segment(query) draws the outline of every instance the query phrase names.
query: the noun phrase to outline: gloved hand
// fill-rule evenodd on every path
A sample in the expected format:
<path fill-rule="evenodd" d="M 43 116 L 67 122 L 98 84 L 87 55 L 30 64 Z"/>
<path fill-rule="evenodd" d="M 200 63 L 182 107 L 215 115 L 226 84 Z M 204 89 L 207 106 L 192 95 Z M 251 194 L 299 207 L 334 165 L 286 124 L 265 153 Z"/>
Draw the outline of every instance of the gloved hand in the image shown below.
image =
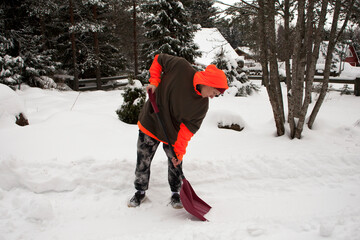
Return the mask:
<path fill-rule="evenodd" d="M 176 159 L 178 158 L 173 157 L 171 160 L 175 168 L 177 168 L 177 167 L 181 162 L 181 160 Z"/>
<path fill-rule="evenodd" d="M 152 91 L 152 93 L 154 93 L 156 88 L 158 88 L 154 85 L 150 84 L 146 87 L 146 92 L 148 92 L 150 88 Z"/>

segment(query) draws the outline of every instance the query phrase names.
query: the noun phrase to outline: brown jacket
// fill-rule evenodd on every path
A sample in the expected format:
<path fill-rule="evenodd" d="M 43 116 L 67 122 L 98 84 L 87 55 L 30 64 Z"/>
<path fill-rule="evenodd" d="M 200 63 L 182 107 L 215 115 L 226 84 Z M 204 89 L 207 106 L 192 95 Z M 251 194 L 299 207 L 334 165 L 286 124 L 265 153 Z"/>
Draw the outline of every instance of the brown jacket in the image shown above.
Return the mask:
<path fill-rule="evenodd" d="M 188 142 L 192 136 L 198 131 L 208 110 L 209 101 L 208 98 L 203 98 L 200 93 L 196 90 L 196 73 L 199 77 L 200 81 L 205 80 L 201 76 L 202 71 L 197 73 L 193 67 L 183 58 L 172 56 L 165 54 L 161 54 L 156 56 L 150 69 L 150 83 L 157 86 L 155 93 L 160 116 L 163 120 L 169 138 L 174 147 L 175 152 L 180 160 L 185 153 Z M 166 143 L 166 138 L 163 133 L 160 125 L 152 108 L 150 101 L 147 101 L 144 106 L 139 115 L 139 120 L 138 124 L 141 131 L 150 136 L 156 139 Z M 226 82 L 220 86 L 227 89 Z"/>

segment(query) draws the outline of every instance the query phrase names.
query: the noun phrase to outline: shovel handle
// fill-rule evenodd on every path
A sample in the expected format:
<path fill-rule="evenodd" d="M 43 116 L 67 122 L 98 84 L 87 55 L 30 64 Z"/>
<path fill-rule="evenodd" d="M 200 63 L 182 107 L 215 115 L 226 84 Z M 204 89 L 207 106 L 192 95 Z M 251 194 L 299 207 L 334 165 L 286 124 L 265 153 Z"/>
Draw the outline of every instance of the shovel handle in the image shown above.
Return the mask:
<path fill-rule="evenodd" d="M 156 97 L 155 93 L 152 92 L 152 89 L 148 89 L 148 91 L 149 99 L 159 122 L 163 132 L 165 136 L 169 147 L 174 157 L 178 160 L 173 147 L 171 143 L 166 131 L 165 126 L 159 114 L 159 110 L 157 105 L 156 102 Z M 185 177 L 183 173 L 181 168 L 176 168 L 178 167 L 174 166 L 176 171 L 178 171 L 179 172 L 182 179 L 186 178 Z"/>
<path fill-rule="evenodd" d="M 158 107 L 156 103 L 156 98 L 155 93 L 152 92 L 152 89 L 149 89 L 148 92 L 149 98 L 152 106 L 156 114 L 160 112 L 159 111 Z"/>

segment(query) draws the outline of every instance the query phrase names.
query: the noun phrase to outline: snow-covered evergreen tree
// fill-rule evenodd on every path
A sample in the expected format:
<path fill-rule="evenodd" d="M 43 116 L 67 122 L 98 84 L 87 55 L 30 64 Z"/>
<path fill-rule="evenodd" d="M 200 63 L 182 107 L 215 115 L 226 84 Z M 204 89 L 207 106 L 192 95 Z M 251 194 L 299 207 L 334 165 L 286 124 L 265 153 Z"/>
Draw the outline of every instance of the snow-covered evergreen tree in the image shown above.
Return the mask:
<path fill-rule="evenodd" d="M 212 28 L 215 26 L 215 22 L 217 13 L 217 9 L 213 6 L 215 1 L 211 0 L 180 0 L 183 4 L 189 15 L 189 20 L 194 24 L 199 24 L 202 26 L 200 27 L 208 28 Z"/>
<path fill-rule="evenodd" d="M 254 51 L 258 49 L 258 46 L 256 41 L 258 32 L 256 19 L 254 15 L 254 12 L 250 6 L 240 0 L 233 4 L 238 7 L 230 7 L 226 9 L 225 16 L 217 20 L 216 26 L 224 37 L 225 37 L 232 47 L 235 49 L 240 46 L 245 46 L 250 47 Z"/>
<path fill-rule="evenodd" d="M 250 95 L 254 91 L 258 91 L 259 89 L 258 87 L 250 82 L 247 77 L 245 70 L 241 67 L 240 60 L 237 61 L 227 56 L 224 50 L 222 48 L 217 54 L 215 60 L 211 63 L 215 65 L 220 69 L 223 70 L 226 76 L 228 81 L 229 89 L 227 92 L 236 96 L 245 96 Z"/>
<path fill-rule="evenodd" d="M 147 30 L 145 36 L 149 41 L 143 45 L 143 53 L 146 60 L 145 66 L 146 68 L 150 67 L 153 58 L 156 54 L 165 53 L 177 56 L 183 57 L 191 63 L 194 63 L 195 57 L 201 54 L 197 51 L 198 47 L 193 43 L 194 31 L 198 28 L 189 22 L 188 16 L 181 2 L 173 0 L 161 0 L 159 1 L 153 1 L 147 4 L 144 4 L 143 9 L 148 15 L 148 19 L 144 24 Z"/>
<path fill-rule="evenodd" d="M 24 64 L 24 63 L 23 59 L 19 56 L 13 56 L 9 55 L 9 53 L 14 46 L 14 44 L 13 39 L 9 39 L 4 36 L 0 36 L 0 67 L 1 65 L 0 74 L 0 83 L 2 83 L 6 85 L 15 85 L 21 82 L 22 76 L 21 78 L 21 74 Z"/>
<path fill-rule="evenodd" d="M 69 69 L 73 68 L 71 53 L 71 44 L 69 44 L 69 32 L 73 32 L 75 33 L 76 37 L 77 61 L 80 78 L 96 77 L 96 67 L 100 67 L 101 77 L 115 75 L 125 68 L 125 61 L 121 52 L 121 48 L 116 31 L 116 25 L 113 21 L 113 17 L 114 9 L 118 9 L 120 4 L 119 1 L 99 0 L 74 0 L 74 26 L 70 26 L 70 20 L 68 14 L 66 13 L 68 6 L 66 6 L 64 14 L 66 18 L 63 20 L 67 23 L 68 32 L 64 33 L 63 41 L 62 45 L 65 49 L 64 50 L 63 60 Z M 94 43 L 97 41 L 98 45 Z"/>
<path fill-rule="evenodd" d="M 45 22 L 53 9 L 49 5 L 49 1 L 44 1 L 40 0 L 36 5 L 31 1 L 23 1 L 3 2 L 2 21 L 0 21 L 1 36 L 0 44 L 1 72 L 0 81 L 9 85 L 17 84 L 25 81 L 31 85 L 37 85 L 37 77 L 45 75 L 50 75 L 58 64 L 53 57 L 54 52 L 51 48 L 45 30 Z"/>

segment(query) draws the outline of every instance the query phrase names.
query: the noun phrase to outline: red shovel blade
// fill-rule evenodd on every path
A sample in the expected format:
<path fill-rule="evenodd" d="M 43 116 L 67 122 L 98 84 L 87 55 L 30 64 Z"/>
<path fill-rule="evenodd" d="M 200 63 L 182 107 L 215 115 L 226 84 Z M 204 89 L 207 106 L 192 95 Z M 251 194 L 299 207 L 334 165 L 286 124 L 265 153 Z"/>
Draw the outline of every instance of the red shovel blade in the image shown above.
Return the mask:
<path fill-rule="evenodd" d="M 211 208 L 211 206 L 210 206 L 197 196 L 190 184 L 185 178 L 183 178 L 182 187 L 181 186 L 180 197 L 181 201 L 186 211 L 188 212 L 202 221 L 207 221 L 207 219 L 203 216 L 207 213 L 208 213 Z"/>

